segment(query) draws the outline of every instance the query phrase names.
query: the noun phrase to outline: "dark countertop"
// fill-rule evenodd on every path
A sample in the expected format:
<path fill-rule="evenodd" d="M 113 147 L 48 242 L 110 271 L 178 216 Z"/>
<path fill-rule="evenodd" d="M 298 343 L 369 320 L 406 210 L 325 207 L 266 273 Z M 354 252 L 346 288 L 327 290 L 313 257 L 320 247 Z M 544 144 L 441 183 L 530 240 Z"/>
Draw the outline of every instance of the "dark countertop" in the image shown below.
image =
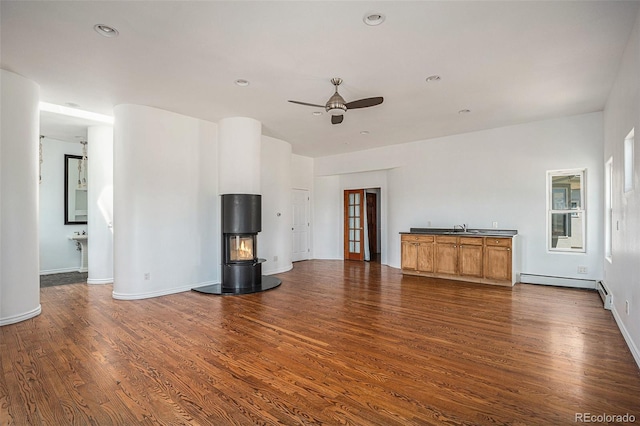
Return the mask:
<path fill-rule="evenodd" d="M 464 232 L 462 229 L 442 228 L 410 228 L 410 232 L 400 232 L 400 234 L 420 234 L 441 235 L 464 236 L 474 236 L 481 237 L 485 236 L 494 237 L 512 237 L 518 234 L 518 230 L 494 229 L 468 229 Z"/>

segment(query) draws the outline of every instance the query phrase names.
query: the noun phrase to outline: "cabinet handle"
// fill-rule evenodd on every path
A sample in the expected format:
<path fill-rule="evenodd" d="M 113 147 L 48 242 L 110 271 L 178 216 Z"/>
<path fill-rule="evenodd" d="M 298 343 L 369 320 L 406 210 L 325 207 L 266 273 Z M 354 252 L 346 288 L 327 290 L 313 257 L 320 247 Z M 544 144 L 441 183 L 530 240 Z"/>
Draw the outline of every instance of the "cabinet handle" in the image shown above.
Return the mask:
<path fill-rule="evenodd" d="M 510 248 L 507 248 L 507 251 L 510 251 Z"/>

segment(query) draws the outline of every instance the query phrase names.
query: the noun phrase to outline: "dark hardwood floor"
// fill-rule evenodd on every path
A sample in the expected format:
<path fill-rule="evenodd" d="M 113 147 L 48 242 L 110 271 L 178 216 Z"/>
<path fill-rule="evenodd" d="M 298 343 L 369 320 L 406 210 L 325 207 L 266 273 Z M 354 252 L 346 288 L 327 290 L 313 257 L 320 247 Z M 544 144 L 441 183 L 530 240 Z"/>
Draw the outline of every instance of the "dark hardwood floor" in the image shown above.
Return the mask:
<path fill-rule="evenodd" d="M 604 310 L 597 293 L 591 291 L 518 284 L 513 289 L 416 277 L 403 277 L 398 270 L 372 262 L 316 261 L 296 262 L 293 271 L 278 275 L 284 282 L 277 289 L 257 294 L 221 297 L 190 292 L 137 301 L 118 301 L 111 298 L 112 287 L 75 284 L 41 289 L 42 314 L 36 318 L 0 328 L 0 425 L 126 425 L 325 424 L 382 425 L 469 424 L 558 425 L 575 423 L 577 413 L 633 415 L 640 423 L 640 372 L 609 311 Z"/>

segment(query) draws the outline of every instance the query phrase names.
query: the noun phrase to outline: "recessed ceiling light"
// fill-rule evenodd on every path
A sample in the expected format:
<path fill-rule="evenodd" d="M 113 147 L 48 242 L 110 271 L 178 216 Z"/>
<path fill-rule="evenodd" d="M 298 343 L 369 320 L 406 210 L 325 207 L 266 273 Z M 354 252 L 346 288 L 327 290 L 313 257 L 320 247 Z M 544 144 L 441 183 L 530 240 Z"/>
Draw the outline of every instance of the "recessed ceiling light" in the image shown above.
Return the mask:
<path fill-rule="evenodd" d="M 427 83 L 428 82 L 435 82 L 441 80 L 441 77 L 438 75 L 432 75 L 426 78 Z"/>
<path fill-rule="evenodd" d="M 471 110 L 467 109 L 462 109 L 457 112 L 460 114 L 467 114 L 471 112 Z"/>
<path fill-rule="evenodd" d="M 382 24 L 385 20 L 385 15 L 384 15 L 380 13 L 368 13 L 364 16 L 363 20 L 366 25 L 371 26 L 376 26 Z"/>
<path fill-rule="evenodd" d="M 119 34 L 118 30 L 110 26 L 103 24 L 98 24 L 94 25 L 94 30 L 99 34 L 105 37 L 111 37 L 109 38 L 117 37 Z"/>
<path fill-rule="evenodd" d="M 366 130 L 364 130 L 359 133 L 362 135 L 368 135 L 370 132 Z"/>
<path fill-rule="evenodd" d="M 244 87 L 248 86 L 251 83 L 247 80 L 243 79 L 238 79 L 234 81 L 237 86 Z"/>
<path fill-rule="evenodd" d="M 312 114 L 315 116 L 321 116 L 322 114 L 322 112 L 320 111 L 314 111 Z"/>

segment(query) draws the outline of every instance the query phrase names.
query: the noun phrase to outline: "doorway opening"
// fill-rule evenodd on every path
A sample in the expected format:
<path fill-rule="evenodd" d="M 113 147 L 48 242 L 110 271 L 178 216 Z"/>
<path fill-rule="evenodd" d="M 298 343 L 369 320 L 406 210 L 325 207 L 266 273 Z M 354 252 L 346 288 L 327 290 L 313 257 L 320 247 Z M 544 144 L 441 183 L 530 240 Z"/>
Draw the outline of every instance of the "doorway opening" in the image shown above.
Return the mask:
<path fill-rule="evenodd" d="M 353 189 L 344 191 L 344 260 L 350 260 L 380 262 L 380 234 L 380 188 L 370 188 L 366 189 Z"/>

